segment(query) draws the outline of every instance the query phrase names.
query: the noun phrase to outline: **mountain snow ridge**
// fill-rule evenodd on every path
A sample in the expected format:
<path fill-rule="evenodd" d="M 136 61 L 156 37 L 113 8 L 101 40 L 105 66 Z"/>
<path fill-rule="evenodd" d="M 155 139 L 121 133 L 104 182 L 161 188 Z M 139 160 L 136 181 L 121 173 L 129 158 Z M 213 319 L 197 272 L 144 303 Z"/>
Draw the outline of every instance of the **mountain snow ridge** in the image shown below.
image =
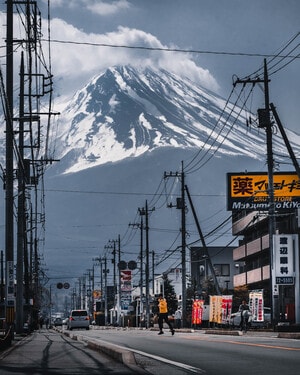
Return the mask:
<path fill-rule="evenodd" d="M 247 132 L 245 115 L 242 111 L 238 120 L 230 116 L 231 112 L 237 113 L 239 109 L 230 104 L 226 106 L 226 101 L 217 95 L 199 86 L 187 79 L 183 79 L 164 70 L 155 70 L 148 67 L 139 70 L 129 66 L 110 67 L 102 74 L 97 76 L 75 95 L 62 112 L 61 119 L 62 126 L 58 135 L 57 146 L 58 157 L 66 160 L 65 173 L 77 172 L 88 168 L 112 162 L 117 162 L 129 157 L 136 157 L 161 147 L 203 149 L 212 152 L 218 151 L 217 155 L 246 156 L 255 159 L 265 158 L 266 151 L 264 130 L 255 128 Z M 282 143 L 275 140 L 274 148 L 282 154 Z"/>

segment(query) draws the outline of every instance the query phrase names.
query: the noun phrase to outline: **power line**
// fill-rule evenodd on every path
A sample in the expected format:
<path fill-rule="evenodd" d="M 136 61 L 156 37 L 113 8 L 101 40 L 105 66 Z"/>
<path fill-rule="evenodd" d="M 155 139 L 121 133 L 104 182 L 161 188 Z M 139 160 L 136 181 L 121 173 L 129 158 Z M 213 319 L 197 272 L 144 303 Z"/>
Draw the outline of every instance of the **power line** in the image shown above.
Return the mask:
<path fill-rule="evenodd" d="M 280 55 L 268 54 L 239 52 L 219 51 L 200 50 L 192 49 L 171 48 L 165 47 L 153 47 L 139 46 L 121 45 L 106 43 L 100 43 L 84 42 L 65 40 L 51 39 L 51 43 L 69 44 L 98 47 L 120 48 L 131 49 L 135 49 L 151 51 L 177 52 L 182 53 L 204 54 L 221 55 L 237 56 L 254 57 L 261 57 L 265 58 L 270 57 L 298 58 L 300 56 L 288 55 Z"/>

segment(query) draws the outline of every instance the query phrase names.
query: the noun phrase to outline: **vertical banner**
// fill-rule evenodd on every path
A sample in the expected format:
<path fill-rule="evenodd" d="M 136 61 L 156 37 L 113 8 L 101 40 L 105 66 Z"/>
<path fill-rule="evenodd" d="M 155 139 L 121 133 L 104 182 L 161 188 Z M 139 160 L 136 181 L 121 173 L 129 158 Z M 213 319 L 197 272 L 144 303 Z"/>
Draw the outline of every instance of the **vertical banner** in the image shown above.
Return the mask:
<path fill-rule="evenodd" d="M 204 300 L 194 300 L 192 310 L 192 324 L 194 325 L 198 325 L 202 324 L 203 310 Z"/>
<path fill-rule="evenodd" d="M 228 322 L 232 312 L 232 304 L 233 296 L 231 295 L 224 295 L 222 296 L 221 305 L 221 314 L 222 324 L 226 324 Z"/>
<path fill-rule="evenodd" d="M 225 295 L 221 296 L 210 296 L 210 307 L 209 322 L 211 322 L 221 324 L 226 324 L 231 314 L 232 310 L 232 299 L 233 299 L 232 295 Z"/>
<path fill-rule="evenodd" d="M 250 291 L 249 296 L 249 308 L 252 315 L 252 321 L 255 322 L 263 322 L 264 320 L 264 305 L 263 292 L 263 288 L 262 290 L 258 290 Z"/>
<path fill-rule="evenodd" d="M 282 234 L 278 235 L 274 235 L 273 238 L 274 245 L 273 250 L 273 266 L 275 273 L 273 276 L 276 285 L 289 285 L 294 284 L 294 240 L 294 235 L 289 235 Z"/>
<path fill-rule="evenodd" d="M 221 324 L 222 322 L 222 296 L 210 296 L 210 307 L 209 322 L 212 322 Z"/>

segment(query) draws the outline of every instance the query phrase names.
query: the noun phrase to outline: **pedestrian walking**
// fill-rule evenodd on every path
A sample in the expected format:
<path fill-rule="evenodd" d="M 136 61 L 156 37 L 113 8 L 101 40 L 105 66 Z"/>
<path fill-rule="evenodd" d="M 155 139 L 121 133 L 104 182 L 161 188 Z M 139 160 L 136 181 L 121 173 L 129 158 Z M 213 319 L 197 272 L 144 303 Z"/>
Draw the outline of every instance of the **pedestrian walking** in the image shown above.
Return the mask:
<path fill-rule="evenodd" d="M 240 306 L 239 307 L 239 311 L 241 314 L 240 329 L 242 330 L 246 330 L 248 325 L 249 315 L 250 317 L 250 312 L 249 305 L 248 305 L 246 300 L 242 300 L 242 302 Z"/>
<path fill-rule="evenodd" d="M 168 308 L 166 299 L 164 298 L 162 294 L 159 294 L 158 301 L 158 308 L 159 314 L 158 318 L 159 330 L 159 335 L 164 334 L 163 329 L 163 321 L 167 322 L 166 323 L 169 327 L 172 333 L 173 336 L 175 332 L 173 327 L 168 318 Z"/>
<path fill-rule="evenodd" d="M 44 318 L 41 316 L 39 319 L 39 331 L 43 328 L 44 322 Z"/>
<path fill-rule="evenodd" d="M 182 316 L 182 312 L 180 307 L 178 307 L 178 308 L 175 312 L 174 318 L 175 320 L 176 328 L 179 329 L 181 328 L 181 322 Z"/>

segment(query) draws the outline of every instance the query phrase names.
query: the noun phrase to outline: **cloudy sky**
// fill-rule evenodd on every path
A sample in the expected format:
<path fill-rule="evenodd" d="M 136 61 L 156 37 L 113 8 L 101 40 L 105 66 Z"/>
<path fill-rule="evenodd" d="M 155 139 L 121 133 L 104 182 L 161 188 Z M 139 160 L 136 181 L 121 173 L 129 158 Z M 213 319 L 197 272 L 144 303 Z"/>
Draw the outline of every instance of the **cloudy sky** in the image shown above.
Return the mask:
<path fill-rule="evenodd" d="M 56 94 L 72 93 L 86 83 L 90 78 L 109 66 L 119 64 L 148 64 L 154 67 L 163 67 L 185 76 L 208 87 L 227 98 L 232 88 L 232 77 L 235 75 L 242 78 L 254 72 L 261 67 L 265 56 L 269 58 L 280 51 L 300 30 L 299 16 L 300 12 L 300 4 L 299 0 L 143 0 L 71 0 L 50 0 L 51 38 L 56 41 L 52 44 L 52 69 L 56 79 Z M 283 124 L 292 130 L 298 130 L 299 113 L 300 61 L 299 57 L 272 76 L 270 84 L 270 101 L 275 104 Z M 300 34 L 285 52 L 293 56 L 299 55 Z M 262 106 L 264 98 L 262 90 L 257 89 L 257 105 Z M 47 0 L 41 0 L 40 5 L 42 14 L 46 14 Z M 174 52 L 174 50 L 191 51 L 195 52 Z M 147 49 L 133 48 L 127 47 L 142 47 Z M 167 52 L 163 49 L 173 49 Z"/>
<path fill-rule="evenodd" d="M 300 4 L 299 0 L 130 0 L 50 0 L 50 16 L 51 20 L 50 35 L 52 41 L 51 50 L 52 71 L 55 78 L 55 94 L 62 99 L 64 94 L 71 95 L 85 84 L 94 76 L 99 74 L 109 66 L 120 64 L 150 65 L 156 68 L 162 67 L 200 83 L 227 98 L 232 90 L 232 76 L 243 78 L 251 74 L 263 65 L 264 56 L 269 59 L 298 34 L 294 41 L 284 53 L 293 56 L 299 55 L 300 28 L 299 24 Z M 270 88 L 270 101 L 275 104 L 282 122 L 288 128 L 298 131 L 300 77 L 299 56 L 271 77 Z M 47 38 L 47 12 L 48 0 L 39 0 L 38 4 L 45 19 L 43 23 L 45 38 Z M 256 106 L 262 106 L 264 98 L 262 90 L 257 89 Z M 6 3 L 1 3 L 0 11 L 6 12 Z"/>

